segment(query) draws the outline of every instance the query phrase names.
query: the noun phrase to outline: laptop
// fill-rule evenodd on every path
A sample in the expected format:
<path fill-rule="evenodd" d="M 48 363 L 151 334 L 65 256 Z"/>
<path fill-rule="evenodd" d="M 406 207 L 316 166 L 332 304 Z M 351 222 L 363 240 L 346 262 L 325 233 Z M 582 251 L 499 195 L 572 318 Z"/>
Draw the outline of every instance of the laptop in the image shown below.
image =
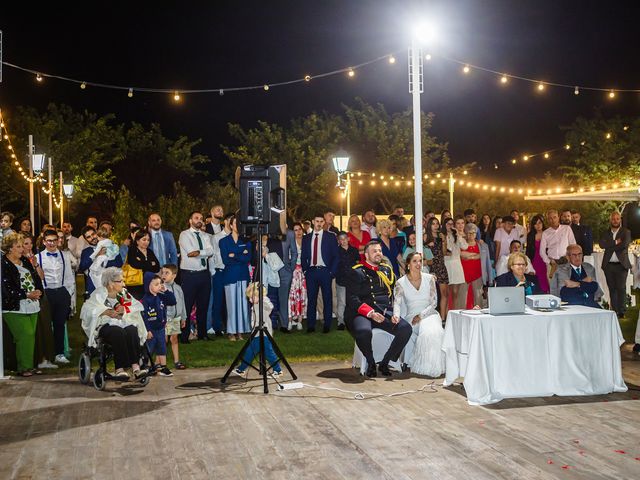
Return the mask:
<path fill-rule="evenodd" d="M 488 288 L 488 302 L 489 306 L 488 313 L 492 315 L 500 315 L 525 314 L 525 294 L 524 287 L 492 287 Z"/>

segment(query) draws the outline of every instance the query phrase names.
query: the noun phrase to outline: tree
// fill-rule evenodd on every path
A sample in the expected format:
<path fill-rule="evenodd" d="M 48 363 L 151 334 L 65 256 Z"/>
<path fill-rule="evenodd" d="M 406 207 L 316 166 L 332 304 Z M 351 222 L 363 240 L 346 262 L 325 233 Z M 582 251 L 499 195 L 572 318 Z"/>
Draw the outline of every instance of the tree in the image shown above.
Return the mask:
<path fill-rule="evenodd" d="M 352 210 L 374 207 L 389 212 L 395 202 L 410 204 L 413 197 L 413 188 L 407 190 L 406 182 L 412 180 L 413 164 L 413 129 L 410 111 L 390 115 L 381 104 L 373 106 L 357 98 L 354 107 L 343 105 L 343 115 L 315 114 L 293 120 L 286 126 L 261 122 L 254 128 L 247 130 L 236 124 L 229 125 L 231 135 L 238 143 L 234 146 L 223 146 L 224 152 L 231 161 L 231 167 L 226 172 L 226 178 L 230 179 L 232 171 L 244 164 L 287 164 L 288 214 L 295 219 L 306 218 L 328 207 L 328 200 L 335 191 L 336 177 L 330 158 L 340 147 L 346 149 L 352 157 L 351 170 L 375 171 L 405 176 L 402 188 L 396 188 L 394 181 L 388 187 L 369 190 L 360 189 L 357 177 L 353 178 L 354 193 Z M 448 167 L 449 160 L 446 154 L 447 145 L 438 143 L 435 138 L 428 134 L 433 116 L 422 114 L 422 147 L 423 167 L 425 171 L 439 171 Z M 425 188 L 425 200 L 442 195 L 430 192 Z"/>

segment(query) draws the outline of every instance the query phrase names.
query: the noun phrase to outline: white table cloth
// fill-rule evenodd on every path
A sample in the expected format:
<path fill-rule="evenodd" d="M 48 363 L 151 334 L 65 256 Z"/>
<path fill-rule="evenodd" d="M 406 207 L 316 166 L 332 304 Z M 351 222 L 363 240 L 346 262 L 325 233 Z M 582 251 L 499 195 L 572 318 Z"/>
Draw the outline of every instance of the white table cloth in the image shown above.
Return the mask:
<path fill-rule="evenodd" d="M 446 358 L 445 386 L 451 385 L 457 378 L 464 377 L 464 385 L 469 405 L 491 404 L 506 398 L 552 396 L 592 395 L 628 391 L 622 376 L 620 348 L 624 341 L 615 312 L 580 306 L 570 306 L 547 314 L 527 309 L 527 314 L 502 316 L 476 315 L 458 310 L 449 312 L 445 329 L 443 348 Z"/>

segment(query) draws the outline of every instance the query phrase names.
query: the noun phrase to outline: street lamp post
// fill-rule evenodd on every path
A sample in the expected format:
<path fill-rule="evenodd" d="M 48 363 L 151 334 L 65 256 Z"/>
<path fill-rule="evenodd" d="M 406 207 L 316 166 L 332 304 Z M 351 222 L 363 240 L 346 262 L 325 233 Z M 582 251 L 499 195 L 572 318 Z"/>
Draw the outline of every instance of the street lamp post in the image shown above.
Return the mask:
<path fill-rule="evenodd" d="M 420 238 L 423 226 L 422 201 L 422 173 L 421 150 L 421 122 L 420 95 L 423 91 L 423 67 L 422 52 L 418 42 L 418 36 L 420 32 L 414 32 L 409 53 L 409 90 L 412 95 L 413 125 L 414 167 L 414 189 L 415 203 L 414 214 L 416 238 Z"/>
<path fill-rule="evenodd" d="M 343 197 L 346 197 L 347 218 L 350 216 L 350 189 L 351 185 L 350 174 L 348 170 L 348 166 L 350 159 L 348 153 L 341 149 L 332 157 L 333 166 L 337 174 L 337 182 L 336 186 L 343 192 Z M 342 231 L 342 210 L 341 212 L 340 225 Z M 341 211 L 342 209 L 342 198 L 341 200 Z M 346 178 L 342 177 L 346 174 Z"/>
<path fill-rule="evenodd" d="M 64 199 L 62 195 L 62 191 L 64 191 L 64 196 L 69 200 L 71 199 L 74 191 L 74 184 L 63 184 L 62 181 L 63 181 L 62 177 L 62 173 L 61 171 L 60 176 L 61 193 L 60 200 L 60 224 L 61 222 L 60 228 L 62 228 L 63 218 L 63 211 Z"/>
<path fill-rule="evenodd" d="M 29 135 L 29 167 L 30 179 L 29 184 L 30 192 L 30 217 L 32 225 L 32 233 L 35 234 L 35 214 L 34 191 L 35 186 L 34 183 L 34 173 L 36 176 L 41 173 L 44 168 L 45 156 L 44 154 L 33 154 L 34 148 L 32 135 Z M 38 215 L 38 219 L 40 219 L 40 215 Z"/>

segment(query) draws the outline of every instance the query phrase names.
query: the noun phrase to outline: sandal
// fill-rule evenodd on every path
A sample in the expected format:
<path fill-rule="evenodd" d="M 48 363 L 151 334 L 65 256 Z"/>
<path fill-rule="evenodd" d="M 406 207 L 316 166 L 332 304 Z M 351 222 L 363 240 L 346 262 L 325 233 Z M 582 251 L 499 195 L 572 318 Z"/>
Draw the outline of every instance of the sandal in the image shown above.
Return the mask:
<path fill-rule="evenodd" d="M 38 375 L 42 375 L 43 372 L 42 371 L 38 369 L 33 368 L 31 369 L 27 370 L 33 374 Z"/>
<path fill-rule="evenodd" d="M 186 367 L 182 362 L 175 362 L 174 365 L 175 369 L 179 370 L 183 370 L 187 368 Z"/>
<path fill-rule="evenodd" d="M 29 377 L 33 376 L 33 373 L 31 371 L 27 370 L 20 372 L 17 373 L 18 376 L 25 377 Z"/>

